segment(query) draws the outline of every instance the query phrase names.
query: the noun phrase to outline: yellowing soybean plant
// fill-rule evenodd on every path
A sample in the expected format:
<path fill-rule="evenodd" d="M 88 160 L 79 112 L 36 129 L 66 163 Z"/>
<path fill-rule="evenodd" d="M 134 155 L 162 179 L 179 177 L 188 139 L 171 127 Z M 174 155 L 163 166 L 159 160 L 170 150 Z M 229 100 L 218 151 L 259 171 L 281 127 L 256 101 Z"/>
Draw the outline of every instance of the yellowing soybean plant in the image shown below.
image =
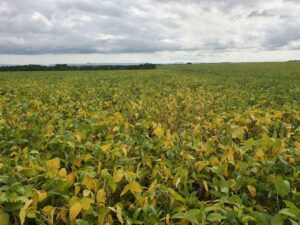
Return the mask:
<path fill-rule="evenodd" d="M 144 224 L 149 225 L 226 224 L 295 225 L 300 223 L 300 63 L 283 63 L 183 65 L 173 66 L 161 66 L 154 70 L 115 71 L 31 72 L 9 72 L 0 74 L 0 225 L 17 224 L 81 225 L 104 224 Z"/>

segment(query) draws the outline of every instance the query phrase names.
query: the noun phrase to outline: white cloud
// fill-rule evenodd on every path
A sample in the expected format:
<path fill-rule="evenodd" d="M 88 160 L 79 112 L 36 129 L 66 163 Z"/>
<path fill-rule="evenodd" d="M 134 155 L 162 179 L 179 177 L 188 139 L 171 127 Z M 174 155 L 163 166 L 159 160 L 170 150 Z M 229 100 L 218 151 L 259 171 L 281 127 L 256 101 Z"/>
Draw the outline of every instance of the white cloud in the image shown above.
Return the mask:
<path fill-rule="evenodd" d="M 143 55 L 145 62 L 157 57 L 168 58 L 177 61 L 191 60 L 202 61 L 205 57 L 213 61 L 223 55 L 225 61 L 227 55 L 242 54 L 251 56 L 254 51 L 259 61 L 259 54 L 269 55 L 271 60 L 277 57 L 265 53 L 285 51 L 281 55 L 287 57 L 290 51 L 290 58 L 299 55 L 300 25 L 300 2 L 296 0 L 275 0 L 271 1 L 255 0 L 209 0 L 167 0 L 163 1 L 155 0 L 116 0 L 112 1 L 104 0 L 33 0 L 29 1 L 17 0 L 2 0 L 0 4 L 0 56 L 0 60 L 5 59 L 5 55 L 38 55 L 73 54 L 93 54 L 108 55 L 113 60 L 125 56 L 138 59 Z M 88 58 L 83 55 L 82 59 Z"/>

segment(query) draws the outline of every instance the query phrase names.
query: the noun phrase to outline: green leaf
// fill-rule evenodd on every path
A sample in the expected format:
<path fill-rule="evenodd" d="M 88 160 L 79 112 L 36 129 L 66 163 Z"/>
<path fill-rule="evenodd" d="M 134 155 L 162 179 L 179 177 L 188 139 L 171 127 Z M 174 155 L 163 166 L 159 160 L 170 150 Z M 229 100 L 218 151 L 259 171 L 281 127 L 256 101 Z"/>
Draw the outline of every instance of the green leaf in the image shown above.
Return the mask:
<path fill-rule="evenodd" d="M 176 201 L 185 202 L 186 200 L 178 193 L 174 190 L 170 188 L 168 188 L 168 189 L 172 196 Z"/>
<path fill-rule="evenodd" d="M 212 213 L 207 216 L 207 220 L 211 222 L 219 222 L 224 219 L 226 219 L 226 217 L 218 213 Z"/>
<path fill-rule="evenodd" d="M 269 225 L 271 222 L 272 216 L 264 213 L 257 212 L 253 212 L 251 215 L 256 219 L 256 223 L 260 225 Z"/>
<path fill-rule="evenodd" d="M 203 212 L 207 213 L 213 211 L 217 210 L 216 209 L 216 207 L 212 206 L 204 208 Z"/>
<path fill-rule="evenodd" d="M 291 212 L 296 215 L 297 218 L 300 218 L 300 210 L 294 203 L 287 201 L 285 201 L 286 206 L 289 208 L 290 212 Z"/>
<path fill-rule="evenodd" d="M 78 225 L 89 225 L 89 222 L 85 220 L 80 219 L 76 219 L 75 224 Z"/>
<path fill-rule="evenodd" d="M 199 224 L 199 220 L 201 217 L 201 210 L 199 209 L 194 209 L 190 210 L 186 212 L 180 212 L 172 216 L 173 219 L 181 219 L 186 220 L 192 223 Z"/>
<path fill-rule="evenodd" d="M 277 194 L 281 196 L 282 197 L 286 196 L 290 191 L 290 184 L 287 180 L 283 180 L 283 178 L 281 176 L 277 176 L 275 179 L 275 187 Z"/>
<path fill-rule="evenodd" d="M 296 218 L 296 215 L 291 212 L 290 209 L 286 208 L 281 210 L 280 209 L 279 214 L 285 215 L 289 217 Z"/>
<path fill-rule="evenodd" d="M 230 225 L 239 225 L 239 223 L 236 219 L 232 219 L 230 222 Z"/>
<path fill-rule="evenodd" d="M 288 220 L 291 222 L 291 225 L 298 225 L 300 224 L 295 221 L 291 219 Z"/>
<path fill-rule="evenodd" d="M 105 219 L 105 217 L 109 214 L 111 210 L 109 208 L 105 207 L 101 207 L 100 209 L 99 207 L 98 218 L 98 225 L 104 225 Z"/>
<path fill-rule="evenodd" d="M 279 214 L 275 215 L 271 220 L 271 225 L 283 225 L 285 220 L 286 220 L 286 216 Z"/>

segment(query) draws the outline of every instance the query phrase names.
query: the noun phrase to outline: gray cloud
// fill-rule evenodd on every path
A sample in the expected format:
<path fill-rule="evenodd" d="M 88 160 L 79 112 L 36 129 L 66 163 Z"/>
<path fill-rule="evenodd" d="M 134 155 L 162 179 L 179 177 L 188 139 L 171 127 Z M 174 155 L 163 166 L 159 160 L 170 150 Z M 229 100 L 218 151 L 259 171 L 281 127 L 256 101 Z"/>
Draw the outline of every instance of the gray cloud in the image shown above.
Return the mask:
<path fill-rule="evenodd" d="M 261 50 L 299 50 L 300 34 L 300 20 L 298 16 L 300 12 L 300 4 L 298 0 L 275 0 L 271 2 L 260 0 L 212 0 L 208 1 L 200 0 L 146 0 L 142 1 L 134 0 L 46 0 L 42 1 L 36 0 L 27 1 L 21 0 L 1 0 L 0 5 L 0 54 L 22 55 L 57 54 L 88 54 L 92 53 L 111 54 L 132 53 L 183 52 L 200 51 L 209 54 L 216 52 L 229 52 L 254 49 Z"/>
<path fill-rule="evenodd" d="M 292 24 L 282 24 L 281 28 L 274 27 L 272 28 L 267 32 L 265 40 L 263 44 L 264 44 L 267 49 L 277 49 L 279 48 L 296 49 L 300 50 L 300 45 L 298 46 L 292 45 L 294 44 L 291 43 L 300 42 L 300 32 L 299 25 L 290 23 Z"/>
<path fill-rule="evenodd" d="M 255 17 L 273 17 L 277 15 L 275 14 L 274 14 L 271 12 L 264 10 L 262 11 L 256 10 L 252 12 L 248 15 L 248 18 Z"/>

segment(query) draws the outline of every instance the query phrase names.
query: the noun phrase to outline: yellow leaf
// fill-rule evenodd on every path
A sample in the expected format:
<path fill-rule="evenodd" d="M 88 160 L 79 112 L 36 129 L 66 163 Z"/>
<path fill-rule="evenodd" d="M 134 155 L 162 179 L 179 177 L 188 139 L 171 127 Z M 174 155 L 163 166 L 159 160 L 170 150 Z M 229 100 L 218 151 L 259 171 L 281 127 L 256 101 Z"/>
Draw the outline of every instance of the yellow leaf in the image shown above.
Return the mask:
<path fill-rule="evenodd" d="M 66 176 L 67 181 L 71 184 L 73 184 L 75 180 L 75 174 L 73 173 L 71 173 Z"/>
<path fill-rule="evenodd" d="M 22 225 L 24 224 L 26 215 L 26 211 L 33 201 L 34 200 L 28 200 L 21 209 L 19 213 L 19 216 L 21 224 Z"/>
<path fill-rule="evenodd" d="M 289 124 L 289 125 L 286 126 L 287 131 L 286 132 L 286 137 L 289 138 L 290 138 L 293 133 L 292 130 L 293 126 Z"/>
<path fill-rule="evenodd" d="M 168 188 L 168 190 L 175 200 L 178 201 L 185 202 L 185 199 L 178 193 L 173 189 L 172 188 Z"/>
<path fill-rule="evenodd" d="M 129 185 L 126 185 L 120 195 L 121 197 L 127 193 L 129 189 Z"/>
<path fill-rule="evenodd" d="M 127 147 L 123 147 L 121 150 L 123 153 L 126 158 L 128 153 L 128 152 L 126 148 Z"/>
<path fill-rule="evenodd" d="M 300 153 L 300 143 L 296 142 L 295 145 L 295 146 L 299 153 Z"/>
<path fill-rule="evenodd" d="M 32 210 L 30 211 L 35 211 L 37 210 L 37 206 L 39 202 L 39 196 L 38 192 L 40 191 L 35 191 L 37 192 L 33 192 L 32 195 L 32 199 L 33 201 L 31 205 Z M 0 211 L 1 213 L 1 208 Z M 0 224 L 1 225 L 1 222 Z"/>
<path fill-rule="evenodd" d="M 219 162 L 220 163 L 218 158 L 217 158 L 213 156 L 211 157 L 210 157 L 209 161 L 212 166 L 219 166 Z"/>
<path fill-rule="evenodd" d="M 157 184 L 157 180 L 155 179 L 150 186 L 148 190 L 148 192 L 152 192 L 156 186 Z"/>
<path fill-rule="evenodd" d="M 265 155 L 264 151 L 260 149 L 256 151 L 255 155 L 255 159 L 262 161 L 264 161 Z"/>
<path fill-rule="evenodd" d="M 90 195 L 91 193 L 91 191 L 90 190 L 86 190 L 86 188 L 83 192 L 83 196 L 86 197 Z"/>
<path fill-rule="evenodd" d="M 111 147 L 113 144 L 114 143 L 109 143 L 111 144 L 107 144 L 101 147 L 102 152 L 106 153 Z"/>
<path fill-rule="evenodd" d="M 7 122 L 3 119 L 0 119 L 0 125 L 5 125 L 6 123 Z"/>
<path fill-rule="evenodd" d="M 232 137 L 235 138 L 243 139 L 244 134 L 245 132 L 243 128 L 241 127 L 237 128 L 232 132 Z"/>
<path fill-rule="evenodd" d="M 224 168 L 224 173 L 223 173 L 225 177 L 228 177 L 228 167 L 227 163 L 225 163 Z"/>
<path fill-rule="evenodd" d="M 42 104 L 42 103 L 40 100 L 36 99 L 34 100 L 33 101 L 34 105 L 38 107 Z"/>
<path fill-rule="evenodd" d="M 59 170 L 58 175 L 59 176 L 65 178 L 67 176 L 67 172 L 65 168 L 63 168 Z"/>
<path fill-rule="evenodd" d="M 199 172 L 203 170 L 206 166 L 206 162 L 204 161 L 200 161 L 196 163 L 196 164 L 198 170 L 197 171 Z"/>
<path fill-rule="evenodd" d="M 167 214 L 165 218 L 166 222 L 167 225 L 170 225 L 170 214 Z"/>
<path fill-rule="evenodd" d="M 90 160 L 91 158 L 92 160 L 92 158 L 91 154 L 85 154 L 83 158 L 84 162 L 86 162 Z"/>
<path fill-rule="evenodd" d="M 116 214 L 118 219 L 121 224 L 125 223 L 124 222 L 122 216 L 122 209 L 117 205 L 116 209 L 117 213 L 118 214 Z"/>
<path fill-rule="evenodd" d="M 125 174 L 123 170 L 124 169 L 119 169 L 119 171 L 118 169 L 114 175 L 114 182 L 116 183 L 120 182 L 123 178 Z"/>
<path fill-rule="evenodd" d="M 9 223 L 10 218 L 9 214 L 8 214 L 2 211 L 4 210 L 0 209 L 0 225 L 10 225 L 10 221 Z"/>
<path fill-rule="evenodd" d="M 105 225 L 113 225 L 114 223 L 114 222 L 113 218 L 111 214 L 107 215 L 107 217 L 105 218 L 106 222 Z"/>
<path fill-rule="evenodd" d="M 97 173 L 101 173 L 102 164 L 99 160 L 97 167 Z"/>
<path fill-rule="evenodd" d="M 57 172 L 60 167 L 60 160 L 59 158 L 56 158 L 46 161 L 46 164 L 49 170 L 52 171 Z"/>
<path fill-rule="evenodd" d="M 92 208 L 91 204 L 95 203 L 94 202 L 94 200 L 89 198 L 84 198 L 80 200 L 80 204 L 81 204 L 83 210 L 88 210 Z"/>
<path fill-rule="evenodd" d="M 98 189 L 96 200 L 97 198 L 97 203 L 100 203 L 105 204 L 106 198 L 106 193 L 104 189 L 100 189 L 99 191 Z"/>
<path fill-rule="evenodd" d="M 54 224 L 53 219 L 54 221 L 54 217 L 55 209 L 53 206 L 49 205 L 47 206 L 42 209 L 43 211 L 47 216 L 46 217 L 48 220 L 48 224 Z"/>
<path fill-rule="evenodd" d="M 0 163 L 0 168 L 1 170 L 4 166 L 4 164 L 2 163 Z"/>
<path fill-rule="evenodd" d="M 49 123 L 50 124 L 47 124 L 46 128 L 45 126 L 46 135 L 44 136 L 48 137 L 46 136 L 51 136 L 53 134 L 54 126 L 53 125 Z"/>
<path fill-rule="evenodd" d="M 88 176 L 85 176 L 83 180 L 83 184 L 85 185 L 88 190 L 92 190 L 97 191 L 99 187 L 99 181 L 95 179 Z"/>
<path fill-rule="evenodd" d="M 78 114 L 81 116 L 86 117 L 87 116 L 87 112 L 83 109 L 81 107 L 78 111 Z"/>
<path fill-rule="evenodd" d="M 48 217 L 50 217 L 54 209 L 54 207 L 50 205 L 47 206 L 46 206 L 43 208 L 43 212 L 47 214 Z"/>
<path fill-rule="evenodd" d="M 62 207 L 59 213 L 59 215 L 62 221 L 66 224 L 67 224 L 67 209 L 64 207 Z"/>
<path fill-rule="evenodd" d="M 208 182 L 205 180 L 203 180 L 203 184 L 206 191 L 208 192 L 209 190 L 208 186 Z"/>
<path fill-rule="evenodd" d="M 142 192 L 142 188 L 140 184 L 138 182 L 134 181 L 130 183 L 129 186 L 130 191 L 134 193 L 141 193 Z"/>
<path fill-rule="evenodd" d="M 163 128 L 159 127 L 158 127 L 154 129 L 154 134 L 158 137 L 160 138 L 164 136 L 164 132 Z"/>
<path fill-rule="evenodd" d="M 81 166 L 81 160 L 80 159 L 76 159 L 72 161 L 72 164 L 76 166 L 78 168 L 82 167 Z"/>
<path fill-rule="evenodd" d="M 233 165 L 235 165 L 234 152 L 231 148 L 228 153 L 227 158 L 228 162 L 232 164 Z"/>
<path fill-rule="evenodd" d="M 238 190 L 237 189 L 237 182 L 233 179 L 231 180 L 230 181 L 230 188 L 234 191 Z"/>
<path fill-rule="evenodd" d="M 81 187 L 79 186 L 75 186 L 75 193 L 74 191 L 75 195 L 76 196 L 77 196 L 81 189 Z"/>
<path fill-rule="evenodd" d="M 68 204 L 70 207 L 79 202 L 79 200 L 77 196 L 72 196 L 69 200 Z"/>
<path fill-rule="evenodd" d="M 181 180 L 181 179 L 179 176 L 177 179 L 176 177 L 175 186 L 177 189 L 179 184 L 180 184 Z"/>
<path fill-rule="evenodd" d="M 128 180 L 132 180 L 136 178 L 136 174 L 134 172 L 128 171 L 130 172 L 126 172 L 126 179 Z"/>
<path fill-rule="evenodd" d="M 69 215 L 70 221 L 75 221 L 75 220 L 80 213 L 82 209 L 82 207 L 80 203 L 75 203 L 70 209 L 70 213 Z"/>
<path fill-rule="evenodd" d="M 256 197 L 256 188 L 255 187 L 251 185 L 247 185 L 247 188 L 252 198 L 253 196 L 253 198 Z"/>
<path fill-rule="evenodd" d="M 74 135 L 76 140 L 78 141 L 76 142 L 81 142 L 82 138 L 82 134 L 80 132 L 76 132 Z"/>
<path fill-rule="evenodd" d="M 43 191 L 37 191 L 38 195 L 38 201 L 41 202 L 47 198 L 47 192 Z"/>

